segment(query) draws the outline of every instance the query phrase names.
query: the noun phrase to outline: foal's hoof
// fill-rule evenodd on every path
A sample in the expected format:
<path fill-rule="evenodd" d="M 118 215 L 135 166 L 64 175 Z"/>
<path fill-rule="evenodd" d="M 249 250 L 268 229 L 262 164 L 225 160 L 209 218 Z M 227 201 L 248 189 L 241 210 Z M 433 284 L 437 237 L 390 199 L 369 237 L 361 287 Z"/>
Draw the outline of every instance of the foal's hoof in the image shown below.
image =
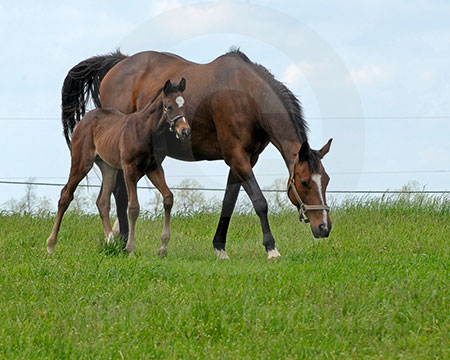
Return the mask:
<path fill-rule="evenodd" d="M 167 248 L 165 248 L 161 247 L 158 252 L 158 255 L 163 258 L 166 257 L 167 257 L 168 253 L 168 252 Z"/>
<path fill-rule="evenodd" d="M 112 232 L 110 232 L 105 238 L 105 243 L 108 244 L 113 243 L 115 240 L 115 234 Z"/>
<path fill-rule="evenodd" d="M 52 255 L 54 252 L 56 241 L 52 238 L 51 237 L 46 241 L 47 249 L 47 253 L 48 255 Z"/>
<path fill-rule="evenodd" d="M 227 253 L 224 249 L 220 250 L 216 249 L 217 256 L 219 260 L 229 260 L 229 257 Z"/>
<path fill-rule="evenodd" d="M 120 236 L 120 232 L 119 221 L 116 219 L 112 228 L 113 234 L 116 236 Z"/>
<path fill-rule="evenodd" d="M 268 251 L 268 255 L 267 259 L 270 260 L 274 260 L 280 257 L 281 255 L 276 248 L 273 249 Z"/>

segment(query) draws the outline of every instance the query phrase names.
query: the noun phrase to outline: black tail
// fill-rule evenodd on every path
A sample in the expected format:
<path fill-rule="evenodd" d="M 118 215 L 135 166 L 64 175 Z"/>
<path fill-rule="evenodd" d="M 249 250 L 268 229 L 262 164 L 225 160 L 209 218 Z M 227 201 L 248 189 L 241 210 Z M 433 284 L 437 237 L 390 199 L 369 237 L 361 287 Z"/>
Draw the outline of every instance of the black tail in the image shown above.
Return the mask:
<path fill-rule="evenodd" d="M 97 108 L 101 107 L 99 95 L 100 89 L 100 83 L 108 71 L 119 62 L 127 57 L 119 51 L 103 56 L 95 56 L 81 62 L 70 70 L 65 78 L 62 90 L 62 121 L 65 139 L 70 150 L 71 147 L 71 138 L 75 125 L 79 122 L 86 112 L 86 106 L 91 98 L 94 104 Z"/>

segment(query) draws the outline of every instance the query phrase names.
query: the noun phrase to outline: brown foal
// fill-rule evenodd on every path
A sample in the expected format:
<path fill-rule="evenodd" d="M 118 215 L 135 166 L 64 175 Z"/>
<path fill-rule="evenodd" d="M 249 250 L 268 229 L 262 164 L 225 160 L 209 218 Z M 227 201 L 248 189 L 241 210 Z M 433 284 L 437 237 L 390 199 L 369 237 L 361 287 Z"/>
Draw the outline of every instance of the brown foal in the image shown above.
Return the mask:
<path fill-rule="evenodd" d="M 182 95 L 186 82 L 184 78 L 178 84 L 172 83 L 168 79 L 163 88 L 159 89 L 150 102 L 140 111 L 130 114 L 124 114 L 114 109 L 97 109 L 89 112 L 75 128 L 72 139 L 72 160 L 69 178 L 61 193 L 55 223 L 51 234 L 47 240 L 47 250 L 49 254 L 53 253 L 57 241 L 57 237 L 63 216 L 73 198 L 73 194 L 78 185 L 90 170 L 95 162 L 100 168 L 102 175 L 102 184 L 97 203 L 98 210 L 103 223 L 105 235 L 107 242 L 111 239 L 113 232 L 110 221 L 110 198 L 115 185 L 116 176 L 119 169 L 123 169 L 128 195 L 128 219 L 130 231 L 126 249 L 130 253 L 134 252 L 135 246 L 134 234 L 136 221 L 139 214 L 139 205 L 137 195 L 137 182 L 146 174 L 153 184 L 162 193 L 165 212 L 165 218 L 162 235 L 162 245 L 159 251 L 160 255 L 166 255 L 170 234 L 170 214 L 173 203 L 173 196 L 165 181 L 164 174 L 161 163 L 166 155 L 166 145 L 164 141 L 164 137 L 160 135 L 168 124 L 170 130 L 175 133 L 176 138 L 184 140 L 190 138 L 191 128 L 184 114 L 184 99 Z"/>

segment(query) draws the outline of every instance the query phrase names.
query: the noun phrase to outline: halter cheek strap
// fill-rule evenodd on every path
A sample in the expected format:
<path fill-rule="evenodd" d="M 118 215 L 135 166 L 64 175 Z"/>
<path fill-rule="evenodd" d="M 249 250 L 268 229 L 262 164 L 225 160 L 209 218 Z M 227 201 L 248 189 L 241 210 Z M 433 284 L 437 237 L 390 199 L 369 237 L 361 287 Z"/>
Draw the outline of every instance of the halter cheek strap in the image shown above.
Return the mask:
<path fill-rule="evenodd" d="M 306 211 L 310 211 L 321 210 L 330 211 L 330 207 L 326 205 L 306 205 L 301 199 L 296 188 L 295 183 L 295 165 L 291 176 L 290 177 L 287 188 L 287 194 L 289 198 L 289 192 L 292 190 L 297 201 L 299 205 L 298 207 L 299 219 L 301 221 L 308 223 L 310 222 L 306 215 Z"/>

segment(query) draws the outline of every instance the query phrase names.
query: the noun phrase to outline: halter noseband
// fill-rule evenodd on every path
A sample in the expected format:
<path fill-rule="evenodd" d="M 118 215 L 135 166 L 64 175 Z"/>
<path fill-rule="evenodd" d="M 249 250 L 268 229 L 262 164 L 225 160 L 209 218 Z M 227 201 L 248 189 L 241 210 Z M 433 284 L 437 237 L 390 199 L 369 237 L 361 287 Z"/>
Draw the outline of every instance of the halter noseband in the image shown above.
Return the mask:
<path fill-rule="evenodd" d="M 168 121 L 169 125 L 169 130 L 170 132 L 174 132 L 175 130 L 176 122 L 181 118 L 185 117 L 185 115 L 184 114 L 180 114 L 172 118 L 170 117 L 168 113 L 168 110 L 165 106 L 164 108 L 164 114 L 166 117 Z"/>
<path fill-rule="evenodd" d="M 289 191 L 292 190 L 296 199 L 299 205 L 298 208 L 299 220 L 309 224 L 310 221 L 306 215 L 306 211 L 323 210 L 330 211 L 330 207 L 326 205 L 306 205 L 301 199 L 296 188 L 295 183 L 295 173 L 296 163 L 295 165 L 292 174 L 290 177 L 287 187 L 287 194 L 289 198 Z"/>

